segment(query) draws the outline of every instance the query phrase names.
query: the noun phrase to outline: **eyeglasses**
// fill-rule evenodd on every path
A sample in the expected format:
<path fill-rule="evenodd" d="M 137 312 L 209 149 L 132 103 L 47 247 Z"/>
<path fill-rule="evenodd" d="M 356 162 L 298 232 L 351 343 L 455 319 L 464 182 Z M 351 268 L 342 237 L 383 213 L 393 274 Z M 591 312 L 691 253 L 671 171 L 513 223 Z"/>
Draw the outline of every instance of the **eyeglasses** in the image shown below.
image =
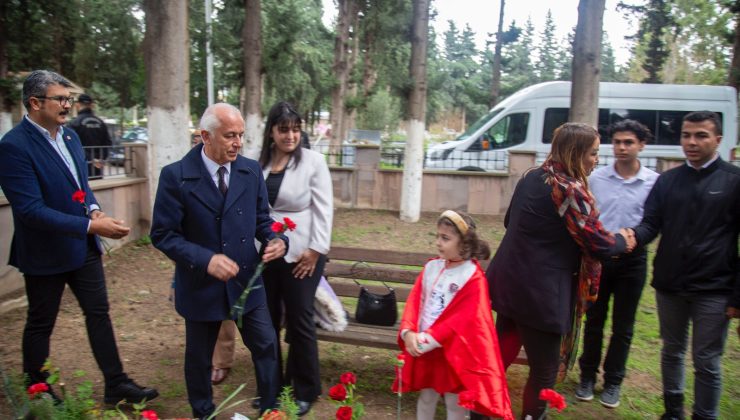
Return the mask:
<path fill-rule="evenodd" d="M 73 107 L 75 101 L 74 97 L 58 96 L 49 97 L 43 96 L 36 96 L 37 99 L 41 99 L 42 100 L 46 99 L 58 101 L 58 102 L 62 107 L 68 104 Z"/>

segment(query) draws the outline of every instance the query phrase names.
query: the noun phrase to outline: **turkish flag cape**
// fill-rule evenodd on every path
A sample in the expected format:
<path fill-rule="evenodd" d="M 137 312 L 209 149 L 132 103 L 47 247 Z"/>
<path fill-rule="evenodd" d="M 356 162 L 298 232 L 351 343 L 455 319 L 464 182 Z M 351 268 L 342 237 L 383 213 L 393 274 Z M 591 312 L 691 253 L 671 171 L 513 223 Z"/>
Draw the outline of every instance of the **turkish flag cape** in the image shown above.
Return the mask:
<path fill-rule="evenodd" d="M 408 297 L 399 329 L 398 343 L 403 353 L 398 357 L 405 362 L 398 371 L 392 389 L 396 392 L 407 392 L 430 388 L 441 394 L 449 392 L 458 394 L 459 405 L 484 415 L 513 420 L 506 379 L 494 326 L 486 278 L 477 261 L 473 260 L 476 267 L 474 274 L 456 294 L 431 327 L 425 331 L 443 346 L 417 357 L 412 357 L 406 350 L 399 333 L 405 329 L 417 332 L 421 304 L 423 271 L 418 277 Z"/>

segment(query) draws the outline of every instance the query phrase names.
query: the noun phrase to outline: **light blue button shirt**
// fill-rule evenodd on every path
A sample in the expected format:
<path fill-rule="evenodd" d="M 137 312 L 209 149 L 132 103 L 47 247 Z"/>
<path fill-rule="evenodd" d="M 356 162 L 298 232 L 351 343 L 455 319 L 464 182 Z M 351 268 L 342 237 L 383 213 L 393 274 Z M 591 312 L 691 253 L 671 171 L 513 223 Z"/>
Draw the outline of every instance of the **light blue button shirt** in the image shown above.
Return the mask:
<path fill-rule="evenodd" d="M 43 127 L 36 123 L 26 115 L 25 116 L 26 120 L 32 124 L 44 137 L 48 141 L 64 162 L 75 181 L 78 188 L 81 189 L 81 185 L 78 173 L 72 157 L 64 140 L 64 130 L 63 126 L 59 126 L 59 129 L 57 130 L 56 137 L 52 139 L 50 132 Z M 68 140 L 71 137 L 67 136 Z"/>
<path fill-rule="evenodd" d="M 600 213 L 599 219 L 607 230 L 615 232 L 624 227 L 633 227 L 638 225 L 642 219 L 644 208 L 644 204 L 648 195 L 659 175 L 654 171 L 642 166 L 636 175 L 628 179 L 624 179 L 616 171 L 613 164 L 593 171 L 589 178 L 589 187 L 595 197 L 597 206 Z"/>

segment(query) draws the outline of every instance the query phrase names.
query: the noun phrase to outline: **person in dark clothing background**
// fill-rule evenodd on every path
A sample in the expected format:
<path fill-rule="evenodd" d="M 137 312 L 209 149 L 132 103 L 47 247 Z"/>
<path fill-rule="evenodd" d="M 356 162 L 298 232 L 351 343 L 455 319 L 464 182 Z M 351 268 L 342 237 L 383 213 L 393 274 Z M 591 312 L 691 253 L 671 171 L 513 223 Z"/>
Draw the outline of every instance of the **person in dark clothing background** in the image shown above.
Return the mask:
<path fill-rule="evenodd" d="M 101 119 L 93 114 L 93 105 L 94 101 L 90 95 L 84 93 L 79 95 L 77 102 L 78 110 L 78 116 L 68 124 L 78 135 L 83 145 L 88 166 L 89 179 L 102 179 L 104 163 L 108 156 L 109 151 L 107 147 L 112 145 L 112 143 L 107 127 Z"/>
<path fill-rule="evenodd" d="M 717 419 L 721 389 L 721 360 L 730 319 L 740 317 L 740 264 L 738 260 L 738 237 L 740 233 L 740 169 L 722 160 L 717 152 L 722 136 L 722 128 L 718 114 L 701 111 L 687 114 L 682 121 L 681 144 L 687 159 L 685 164 L 665 172 L 659 177 L 645 203 L 643 220 L 633 230 L 638 246 L 644 246 L 661 233 L 661 238 L 655 258 L 652 285 L 655 290 L 662 344 L 661 367 L 665 412 L 661 419 L 684 419 L 684 362 L 688 345 L 689 324 L 692 324 L 692 356 L 694 368 L 694 401 L 691 419 Z"/>

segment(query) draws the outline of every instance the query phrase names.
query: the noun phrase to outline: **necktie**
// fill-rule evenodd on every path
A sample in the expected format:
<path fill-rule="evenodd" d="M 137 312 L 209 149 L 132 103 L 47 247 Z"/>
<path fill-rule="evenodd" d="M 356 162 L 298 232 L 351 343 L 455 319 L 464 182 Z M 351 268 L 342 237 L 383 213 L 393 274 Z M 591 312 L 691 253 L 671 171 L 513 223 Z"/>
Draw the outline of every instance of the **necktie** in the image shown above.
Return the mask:
<path fill-rule="evenodd" d="M 226 185 L 225 178 L 226 168 L 222 166 L 220 166 L 217 172 L 218 176 L 218 187 L 221 193 L 225 196 L 229 187 Z"/>

